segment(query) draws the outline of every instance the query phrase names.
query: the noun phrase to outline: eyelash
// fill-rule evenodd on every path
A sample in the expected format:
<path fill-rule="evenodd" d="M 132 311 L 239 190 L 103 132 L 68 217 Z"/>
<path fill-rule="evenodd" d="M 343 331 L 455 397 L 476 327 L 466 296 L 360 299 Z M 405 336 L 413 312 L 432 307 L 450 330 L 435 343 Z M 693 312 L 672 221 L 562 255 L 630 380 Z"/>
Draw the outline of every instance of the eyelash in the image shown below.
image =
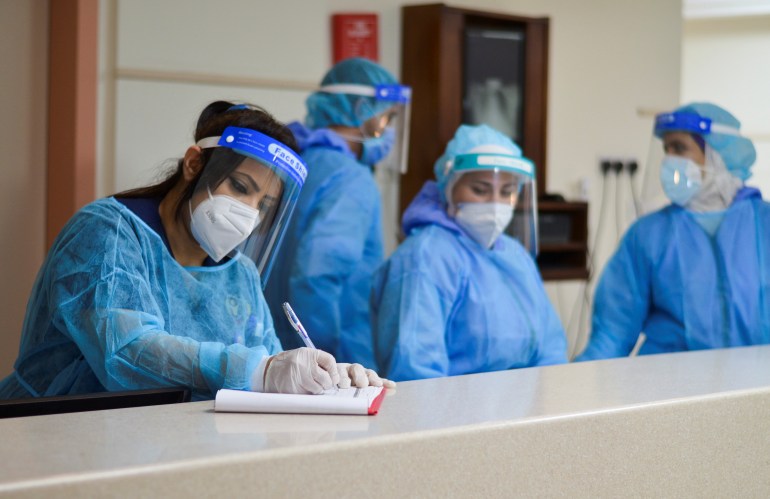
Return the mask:
<path fill-rule="evenodd" d="M 236 179 L 232 177 L 230 177 L 230 182 L 233 189 L 240 193 L 244 195 L 248 193 L 248 190 L 244 184 Z"/>
<path fill-rule="evenodd" d="M 475 195 L 486 195 L 490 192 L 487 190 L 489 189 L 472 186 L 471 188 Z M 513 195 L 517 190 L 516 188 L 512 188 L 512 189 L 501 192 L 501 195 L 505 197 Z"/>

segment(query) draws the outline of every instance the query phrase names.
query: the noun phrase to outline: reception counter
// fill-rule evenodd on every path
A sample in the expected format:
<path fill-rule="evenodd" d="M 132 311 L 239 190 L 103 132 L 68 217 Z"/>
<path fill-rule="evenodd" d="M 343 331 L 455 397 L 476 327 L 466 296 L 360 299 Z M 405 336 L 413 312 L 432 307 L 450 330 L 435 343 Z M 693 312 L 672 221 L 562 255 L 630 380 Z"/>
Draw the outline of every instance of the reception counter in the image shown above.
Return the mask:
<path fill-rule="evenodd" d="M 767 497 L 770 493 L 770 347 L 752 347 L 610 360 L 400 383 L 394 393 L 386 397 L 378 416 L 323 416 L 214 413 L 212 401 L 0 420 L 0 495 L 19 497 L 189 496 L 332 497 L 519 496 L 732 496 Z"/>

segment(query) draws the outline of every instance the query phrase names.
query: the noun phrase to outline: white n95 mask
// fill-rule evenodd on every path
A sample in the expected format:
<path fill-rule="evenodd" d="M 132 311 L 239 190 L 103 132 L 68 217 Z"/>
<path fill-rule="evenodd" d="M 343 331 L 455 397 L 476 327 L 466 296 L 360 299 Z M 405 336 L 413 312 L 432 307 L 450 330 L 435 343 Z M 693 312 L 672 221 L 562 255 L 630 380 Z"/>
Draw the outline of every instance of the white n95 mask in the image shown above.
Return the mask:
<path fill-rule="evenodd" d="M 485 248 L 490 248 L 510 223 L 513 218 L 513 207 L 508 204 L 500 203 L 459 203 L 455 217 L 456 222 L 476 241 Z"/>
<path fill-rule="evenodd" d="M 202 202 L 192 211 L 190 202 L 191 218 L 191 231 L 193 236 L 203 249 L 215 262 L 219 262 L 223 257 L 227 255 L 248 237 L 260 222 L 260 211 L 227 195 L 219 195 L 213 196 L 209 190 L 209 198 Z"/>

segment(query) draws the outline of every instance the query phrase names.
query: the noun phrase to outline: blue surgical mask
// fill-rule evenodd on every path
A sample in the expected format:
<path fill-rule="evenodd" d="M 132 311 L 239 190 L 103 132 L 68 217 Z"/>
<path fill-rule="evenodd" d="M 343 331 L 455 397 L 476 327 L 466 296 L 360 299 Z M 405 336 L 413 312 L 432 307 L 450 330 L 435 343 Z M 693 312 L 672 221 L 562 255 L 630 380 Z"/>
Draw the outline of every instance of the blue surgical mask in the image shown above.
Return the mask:
<path fill-rule="evenodd" d="M 685 206 L 697 193 L 700 189 L 702 184 L 702 173 L 700 167 L 692 160 L 679 156 L 667 155 L 663 160 L 660 174 L 660 178 L 663 189 L 667 197 L 674 203 L 681 206 Z"/>
<path fill-rule="evenodd" d="M 385 128 L 381 136 L 368 138 L 363 141 L 362 146 L 362 151 L 360 161 L 365 164 L 372 167 L 383 160 L 390 153 L 395 141 L 395 130 L 391 128 Z"/>

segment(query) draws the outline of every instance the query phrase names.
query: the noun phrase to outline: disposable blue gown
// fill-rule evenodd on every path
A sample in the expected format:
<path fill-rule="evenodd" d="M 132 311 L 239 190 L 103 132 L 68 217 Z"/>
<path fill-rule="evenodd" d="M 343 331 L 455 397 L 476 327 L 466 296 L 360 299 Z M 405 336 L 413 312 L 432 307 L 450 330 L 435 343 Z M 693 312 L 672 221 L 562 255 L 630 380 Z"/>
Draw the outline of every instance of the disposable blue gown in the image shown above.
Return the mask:
<path fill-rule="evenodd" d="M 87 205 L 70 220 L 56 240 L 38 275 L 28 304 L 15 372 L 0 383 L 0 399 L 182 386 L 191 388 L 195 399 L 212 398 L 219 388 L 247 389 L 253 372 L 264 357 L 281 351 L 261 289 L 259 274 L 253 261 L 239 255 L 224 264 L 211 267 L 182 267 L 171 256 L 160 236 L 130 210 L 113 198 L 106 198 Z"/>
<path fill-rule="evenodd" d="M 276 330 L 285 350 L 303 345 L 285 317 L 280 305 L 287 300 L 299 317 L 316 347 L 333 354 L 339 362 L 357 362 L 374 369 L 369 314 L 369 296 L 372 275 L 383 260 L 383 250 L 380 195 L 370 168 L 358 162 L 346 143 L 337 134 L 325 129 L 311 131 L 296 123 L 291 123 L 308 167 L 308 175 L 272 271 L 265 293 L 276 323 Z"/>
<path fill-rule="evenodd" d="M 640 219 L 628 230 L 618 249 L 605 268 L 595 294 L 592 334 L 587 349 L 575 360 L 589 360 L 629 355 L 641 331 L 648 336 L 639 353 L 648 354 L 770 343 L 770 269 L 768 265 L 770 246 L 770 205 L 762 201 L 759 191 L 752 188 L 742 188 L 727 211 L 714 237 L 710 237 L 689 212 L 676 205 L 671 205 Z"/>
<path fill-rule="evenodd" d="M 428 182 L 405 212 L 403 226 L 407 238 L 375 275 L 372 299 L 373 318 L 375 325 L 375 350 L 378 364 L 388 378 L 398 381 L 501 370 L 561 363 L 566 362 L 566 340 L 563 328 L 546 294 L 537 269 L 529 253 L 515 239 L 502 235 L 491 249 L 485 249 L 469 237 L 446 213 L 440 202 L 438 190 L 434 182 Z"/>

